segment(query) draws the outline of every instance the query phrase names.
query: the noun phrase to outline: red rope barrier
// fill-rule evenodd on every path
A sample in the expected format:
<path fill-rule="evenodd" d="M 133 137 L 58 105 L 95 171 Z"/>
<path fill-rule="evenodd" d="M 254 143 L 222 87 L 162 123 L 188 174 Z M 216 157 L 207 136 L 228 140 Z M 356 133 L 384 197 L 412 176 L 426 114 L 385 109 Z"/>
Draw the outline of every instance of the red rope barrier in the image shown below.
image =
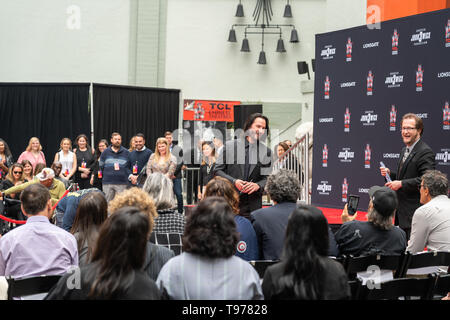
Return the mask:
<path fill-rule="evenodd" d="M 25 224 L 26 222 L 26 220 L 16 220 L 8 218 L 2 215 L 0 215 L 0 219 L 4 220 L 5 221 L 17 224 Z"/>

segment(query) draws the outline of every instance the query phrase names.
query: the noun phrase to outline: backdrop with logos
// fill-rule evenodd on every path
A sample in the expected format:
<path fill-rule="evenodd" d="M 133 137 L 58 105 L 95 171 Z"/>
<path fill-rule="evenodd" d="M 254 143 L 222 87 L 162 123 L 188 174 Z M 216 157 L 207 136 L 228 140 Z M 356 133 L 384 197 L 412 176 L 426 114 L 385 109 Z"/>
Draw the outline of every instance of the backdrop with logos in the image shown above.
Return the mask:
<path fill-rule="evenodd" d="M 343 208 L 349 194 L 360 195 L 359 209 L 366 210 L 368 202 L 368 188 L 386 183 L 379 170 L 380 162 L 395 171 L 403 145 L 400 122 L 403 115 L 410 112 L 417 114 L 424 121 L 424 133 L 422 138 L 436 153 L 437 169 L 450 176 L 450 112 L 449 108 L 450 94 L 450 8 L 429 13 L 383 22 L 378 25 L 362 26 L 339 31 L 316 35 L 314 125 L 314 143 L 312 185 L 312 204 L 328 208 Z"/>

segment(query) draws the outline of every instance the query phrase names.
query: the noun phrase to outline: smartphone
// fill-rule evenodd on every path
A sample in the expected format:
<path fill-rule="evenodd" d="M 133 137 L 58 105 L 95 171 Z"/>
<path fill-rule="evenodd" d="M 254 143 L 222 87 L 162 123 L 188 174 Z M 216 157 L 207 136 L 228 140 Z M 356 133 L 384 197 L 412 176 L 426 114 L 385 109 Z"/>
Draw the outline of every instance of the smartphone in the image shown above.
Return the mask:
<path fill-rule="evenodd" d="M 354 215 L 357 211 L 358 206 L 359 202 L 359 196 L 355 195 L 349 195 L 347 205 L 348 214 L 350 215 Z"/>

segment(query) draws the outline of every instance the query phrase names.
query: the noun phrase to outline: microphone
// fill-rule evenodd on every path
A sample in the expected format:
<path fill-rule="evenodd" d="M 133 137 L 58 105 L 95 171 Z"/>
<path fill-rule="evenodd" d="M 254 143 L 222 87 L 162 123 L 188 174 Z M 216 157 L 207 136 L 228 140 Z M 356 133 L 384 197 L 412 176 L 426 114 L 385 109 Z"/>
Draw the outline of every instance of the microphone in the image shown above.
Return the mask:
<path fill-rule="evenodd" d="M 392 182 L 392 181 L 388 172 L 386 172 L 386 177 L 385 175 L 387 182 Z M 382 161 L 380 161 L 380 165 L 382 168 L 386 168 L 386 167 Z"/>

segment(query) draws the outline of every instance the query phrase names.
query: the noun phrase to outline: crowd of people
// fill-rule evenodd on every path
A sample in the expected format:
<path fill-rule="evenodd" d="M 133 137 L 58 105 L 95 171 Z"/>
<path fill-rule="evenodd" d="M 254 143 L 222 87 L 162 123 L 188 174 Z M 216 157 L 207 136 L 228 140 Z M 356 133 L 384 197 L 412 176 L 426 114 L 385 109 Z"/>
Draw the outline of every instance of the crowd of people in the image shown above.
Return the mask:
<path fill-rule="evenodd" d="M 367 221 L 356 220 L 357 214 L 349 215 L 346 204 L 342 213 L 342 225 L 334 234 L 321 210 L 311 205 L 299 204 L 301 182 L 295 172 L 282 168 L 272 171 L 272 151 L 263 144 L 269 129 L 269 119 L 261 114 L 253 114 L 248 118 L 244 128 L 248 135 L 217 147 L 216 141 L 201 142 L 203 156 L 199 172 L 198 205 L 188 214 L 184 213 L 181 185 L 181 171 L 185 168 L 182 149 L 173 143 L 172 133 L 168 131 L 156 141 L 154 152 L 145 146 L 145 135 L 139 134 L 132 138 L 130 149 L 123 147 L 121 134 L 113 132 L 110 141 L 101 140 L 94 150 L 84 135 L 77 136 L 74 147 L 70 139 L 64 137 L 49 169 L 38 138 L 31 138 L 28 146 L 15 163 L 6 141 L 0 139 L 0 169 L 2 173 L 1 197 L 20 199 L 21 203 L 7 209 L 10 217 L 28 221 L 0 237 L 0 276 L 29 277 L 44 275 L 63 275 L 45 299 L 219 299 L 223 300 L 284 299 L 349 299 L 351 295 L 346 273 L 342 265 L 332 257 L 344 255 L 360 256 L 378 254 L 399 255 L 407 251 L 414 253 L 425 250 L 450 251 L 450 204 L 446 175 L 426 165 L 427 161 L 420 162 L 427 170 L 399 186 L 396 180 L 370 188 Z M 407 186 L 419 183 L 414 192 L 418 192 L 420 204 L 410 216 L 411 223 L 405 227 L 405 220 L 398 225 L 397 216 L 404 200 L 398 190 Z M 415 128 L 424 130 L 413 116 L 402 125 L 408 126 L 404 140 L 412 154 L 416 145 L 421 146 L 420 134 L 410 137 Z M 269 260 L 278 262 L 267 269 L 262 280 L 248 261 Z M 74 287 L 67 284 L 74 266 L 80 269 L 81 286 Z M 280 143 L 276 151 L 280 160 L 292 144 Z M 261 199 L 265 191 L 273 201 L 273 206 L 263 208 Z M 78 183 L 80 190 L 65 191 L 70 182 Z M 399 177 L 386 168 L 381 168 L 381 174 Z M 411 165 L 408 155 L 402 161 Z M 424 148 L 424 156 L 428 158 L 428 149 Z"/>

